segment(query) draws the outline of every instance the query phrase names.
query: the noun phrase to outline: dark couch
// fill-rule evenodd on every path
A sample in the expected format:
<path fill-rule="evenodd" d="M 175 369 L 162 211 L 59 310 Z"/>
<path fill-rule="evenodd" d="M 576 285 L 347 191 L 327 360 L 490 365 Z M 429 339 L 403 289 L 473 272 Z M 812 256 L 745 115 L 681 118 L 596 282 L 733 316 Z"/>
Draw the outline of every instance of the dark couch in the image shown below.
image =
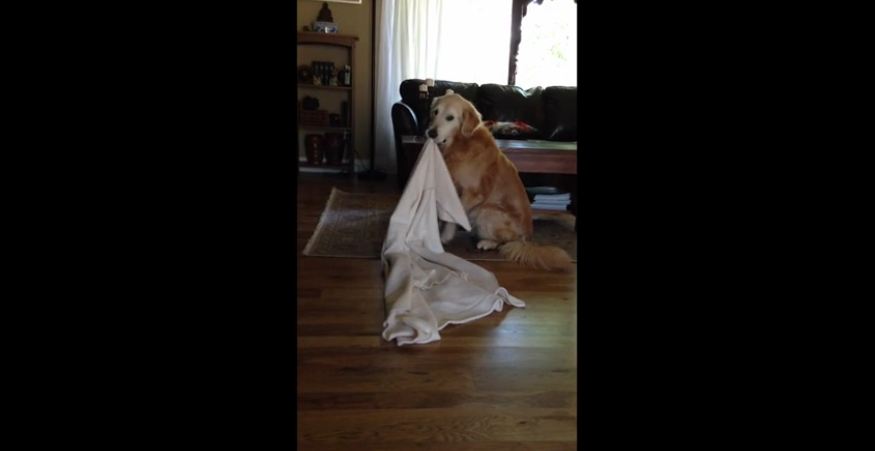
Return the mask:
<path fill-rule="evenodd" d="M 522 121 L 534 127 L 536 132 L 525 137 L 531 140 L 539 140 L 561 142 L 577 142 L 577 88 L 556 86 L 543 88 L 538 87 L 525 90 L 515 86 L 491 84 L 462 83 L 436 80 L 434 90 L 436 96 L 440 96 L 450 89 L 473 103 L 482 116 L 484 121 L 491 120 L 505 122 Z M 402 135 L 421 135 L 418 126 L 424 119 L 418 107 L 419 87 L 425 80 L 412 79 L 403 81 L 400 87 L 401 101 L 394 104 L 391 111 L 395 138 L 399 180 L 402 185 L 415 161 L 409 161 L 409 155 L 402 151 Z M 500 139 L 521 139 L 513 136 L 495 136 Z"/>

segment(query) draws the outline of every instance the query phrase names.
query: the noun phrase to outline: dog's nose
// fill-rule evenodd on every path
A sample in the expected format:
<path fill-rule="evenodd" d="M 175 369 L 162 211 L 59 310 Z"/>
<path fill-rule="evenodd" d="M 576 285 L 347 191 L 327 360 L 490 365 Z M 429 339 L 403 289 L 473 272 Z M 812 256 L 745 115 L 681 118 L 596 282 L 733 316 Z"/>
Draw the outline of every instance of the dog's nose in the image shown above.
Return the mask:
<path fill-rule="evenodd" d="M 437 133 L 436 129 L 432 128 L 427 131 L 427 136 L 433 139 L 437 137 Z"/>

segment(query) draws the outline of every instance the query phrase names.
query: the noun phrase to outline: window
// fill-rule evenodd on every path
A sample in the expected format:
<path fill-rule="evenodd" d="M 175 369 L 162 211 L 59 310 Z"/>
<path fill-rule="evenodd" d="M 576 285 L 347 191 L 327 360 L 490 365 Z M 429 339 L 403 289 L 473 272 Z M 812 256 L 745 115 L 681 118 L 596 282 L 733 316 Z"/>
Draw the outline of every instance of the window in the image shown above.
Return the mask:
<path fill-rule="evenodd" d="M 430 29 L 428 22 L 417 23 L 418 28 L 428 36 L 426 43 L 434 49 L 436 71 L 420 77 L 482 84 L 489 83 L 503 84 L 508 79 L 507 50 L 509 48 L 511 31 L 508 25 L 511 21 L 510 0 L 444 0 L 440 2 L 423 2 L 415 7 L 430 8 L 427 13 L 437 15 L 438 19 Z"/>
<path fill-rule="evenodd" d="M 517 49 L 511 46 L 509 83 L 525 88 L 540 86 L 577 86 L 577 5 L 575 0 L 514 0 L 513 32 Z"/>

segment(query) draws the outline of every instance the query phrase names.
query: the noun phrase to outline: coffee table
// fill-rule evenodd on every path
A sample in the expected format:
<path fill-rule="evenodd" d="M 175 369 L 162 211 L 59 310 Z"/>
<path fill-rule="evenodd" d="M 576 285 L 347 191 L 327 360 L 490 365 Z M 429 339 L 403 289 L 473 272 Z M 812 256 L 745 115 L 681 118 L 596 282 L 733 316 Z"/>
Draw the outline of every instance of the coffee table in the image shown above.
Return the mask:
<path fill-rule="evenodd" d="M 513 163 L 520 173 L 577 175 L 577 142 L 561 142 L 541 140 L 508 140 L 496 139 L 498 146 Z M 403 189 L 426 139 L 422 136 L 410 135 L 401 135 L 402 147 L 398 153 L 398 177 L 399 189 Z M 577 206 L 577 194 L 575 189 L 571 191 L 572 203 L 571 208 L 576 216 Z"/>

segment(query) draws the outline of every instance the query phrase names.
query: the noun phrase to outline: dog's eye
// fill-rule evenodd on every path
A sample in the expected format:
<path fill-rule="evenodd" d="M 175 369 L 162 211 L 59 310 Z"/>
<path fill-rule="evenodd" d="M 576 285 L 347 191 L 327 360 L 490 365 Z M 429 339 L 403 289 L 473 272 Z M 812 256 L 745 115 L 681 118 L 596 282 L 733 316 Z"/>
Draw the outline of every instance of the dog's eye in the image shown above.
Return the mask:
<path fill-rule="evenodd" d="M 436 117 L 438 113 L 438 111 L 436 108 L 433 112 L 433 113 Z"/>
<path fill-rule="evenodd" d="M 455 118 L 451 115 L 450 115 L 446 117 L 447 122 L 448 121 L 451 121 Z"/>

